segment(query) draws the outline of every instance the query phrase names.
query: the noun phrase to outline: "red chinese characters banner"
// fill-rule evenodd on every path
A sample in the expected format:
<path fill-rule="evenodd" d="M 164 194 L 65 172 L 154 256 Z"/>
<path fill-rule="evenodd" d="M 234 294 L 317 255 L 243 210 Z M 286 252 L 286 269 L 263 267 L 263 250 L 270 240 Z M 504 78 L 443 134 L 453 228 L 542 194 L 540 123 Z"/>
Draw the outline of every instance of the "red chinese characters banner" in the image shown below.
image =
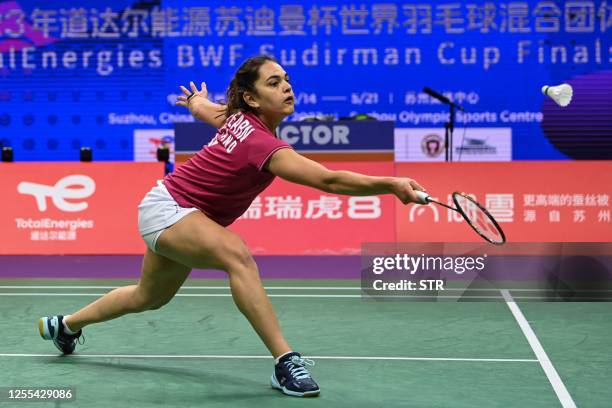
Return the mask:
<path fill-rule="evenodd" d="M 612 242 L 611 210 L 609 198 L 612 193 L 612 184 L 608 178 L 612 171 L 612 162 L 597 161 L 593 162 L 534 162 L 480 163 L 396 164 L 396 175 L 414 178 L 427 188 L 429 193 L 440 201 L 451 204 L 451 192 L 460 191 L 472 194 L 498 221 L 506 234 L 508 242 Z M 428 206 L 396 206 L 397 242 L 474 242 L 482 239 L 466 225 L 458 213 L 432 204 Z"/>
<path fill-rule="evenodd" d="M 163 166 L 159 163 L 4 163 L 0 164 L 0 178 L 4 198 L 0 202 L 1 215 L 0 222 L 0 254 L 135 254 L 144 252 L 145 246 L 137 230 L 137 206 L 147 192 L 155 185 L 155 181 L 163 177 Z"/>
<path fill-rule="evenodd" d="M 137 204 L 164 172 L 160 163 L 0 163 L 0 182 L 4 195 L 0 205 L 0 254 L 140 254 L 145 247 L 137 231 Z M 327 162 L 326 167 L 382 176 L 394 175 L 416 178 L 435 197 L 444 202 L 448 202 L 453 191 L 472 193 L 496 218 L 506 233 L 509 242 L 612 242 L 610 197 L 612 185 L 606 178 L 612 170 L 611 162 L 532 162 L 490 163 L 451 163 Z M 354 197 L 334 195 L 278 179 L 256 199 L 246 213 L 230 227 L 244 238 L 254 254 L 278 255 L 321 254 L 340 255 L 359 254 L 362 242 L 479 242 L 480 238 L 462 220 L 459 215 L 438 206 L 401 205 L 394 196 Z"/>
<path fill-rule="evenodd" d="M 323 192 L 312 188 L 293 184 L 277 178 L 274 183 L 255 200 L 247 211 L 229 228 L 242 236 L 254 254 L 278 255 L 360 255 L 362 242 L 390 242 L 395 240 L 395 197 L 390 195 L 367 197 L 355 197 L 341 196 Z M 392 176 L 394 172 L 394 164 L 390 162 L 334 162 L 325 164 L 329 169 L 353 171 L 376 176 Z"/>

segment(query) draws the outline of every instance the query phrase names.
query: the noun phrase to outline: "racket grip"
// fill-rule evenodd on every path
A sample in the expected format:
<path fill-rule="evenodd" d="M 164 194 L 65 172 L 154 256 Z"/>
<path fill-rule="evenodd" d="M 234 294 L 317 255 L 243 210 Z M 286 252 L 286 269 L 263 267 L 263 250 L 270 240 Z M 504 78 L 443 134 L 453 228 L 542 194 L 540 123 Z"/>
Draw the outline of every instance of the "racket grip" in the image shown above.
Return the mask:
<path fill-rule="evenodd" d="M 419 201 L 417 202 L 420 204 L 429 204 L 430 200 L 429 202 L 430 196 L 426 192 L 422 191 L 415 191 L 416 194 Z"/>

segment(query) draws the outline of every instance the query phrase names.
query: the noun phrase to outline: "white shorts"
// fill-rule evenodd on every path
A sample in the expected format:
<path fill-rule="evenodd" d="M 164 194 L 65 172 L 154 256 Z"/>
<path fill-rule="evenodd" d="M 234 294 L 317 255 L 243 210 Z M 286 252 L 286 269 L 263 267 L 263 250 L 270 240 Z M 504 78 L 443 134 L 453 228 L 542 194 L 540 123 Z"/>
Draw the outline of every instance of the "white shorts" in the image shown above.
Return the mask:
<path fill-rule="evenodd" d="M 138 207 L 138 222 L 139 232 L 150 249 L 155 253 L 156 242 L 163 231 L 171 226 L 190 213 L 199 209 L 195 208 L 183 208 L 174 200 L 161 180 L 158 180 L 156 186 L 151 189 L 145 196 Z"/>

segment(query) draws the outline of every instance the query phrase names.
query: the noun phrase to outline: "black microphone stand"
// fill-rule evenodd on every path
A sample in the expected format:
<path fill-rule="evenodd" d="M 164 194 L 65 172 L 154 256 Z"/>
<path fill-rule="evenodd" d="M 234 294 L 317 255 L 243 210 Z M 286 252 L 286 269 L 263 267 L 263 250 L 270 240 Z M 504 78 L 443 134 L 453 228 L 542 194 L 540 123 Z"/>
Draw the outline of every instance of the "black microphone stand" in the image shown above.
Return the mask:
<path fill-rule="evenodd" d="M 453 135 L 455 122 L 455 118 L 456 108 L 462 111 L 466 111 L 462 106 L 455 103 L 445 96 L 427 87 L 423 87 L 423 91 L 427 94 L 443 103 L 448 105 L 450 109 L 450 114 L 449 121 L 445 123 L 445 158 L 446 162 L 453 162 Z"/>
<path fill-rule="evenodd" d="M 446 162 L 453 162 L 453 136 L 455 120 L 455 108 L 454 104 L 449 104 L 450 112 L 450 116 L 449 121 L 445 123 L 445 158 Z"/>

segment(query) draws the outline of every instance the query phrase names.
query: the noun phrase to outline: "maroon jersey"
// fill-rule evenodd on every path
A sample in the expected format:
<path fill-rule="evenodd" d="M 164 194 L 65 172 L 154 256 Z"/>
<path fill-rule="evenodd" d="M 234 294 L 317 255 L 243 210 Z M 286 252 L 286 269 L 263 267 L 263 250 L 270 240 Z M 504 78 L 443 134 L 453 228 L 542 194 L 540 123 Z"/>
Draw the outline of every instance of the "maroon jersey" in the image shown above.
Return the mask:
<path fill-rule="evenodd" d="M 222 226 L 227 226 L 247 210 L 251 203 L 273 180 L 275 176 L 262 168 L 275 151 L 284 148 L 292 148 L 289 144 L 277 138 L 258 117 L 251 113 L 238 112 L 227 119 L 223 126 L 209 144 L 164 179 L 164 184 L 172 196 L 181 207 L 195 207 Z"/>

